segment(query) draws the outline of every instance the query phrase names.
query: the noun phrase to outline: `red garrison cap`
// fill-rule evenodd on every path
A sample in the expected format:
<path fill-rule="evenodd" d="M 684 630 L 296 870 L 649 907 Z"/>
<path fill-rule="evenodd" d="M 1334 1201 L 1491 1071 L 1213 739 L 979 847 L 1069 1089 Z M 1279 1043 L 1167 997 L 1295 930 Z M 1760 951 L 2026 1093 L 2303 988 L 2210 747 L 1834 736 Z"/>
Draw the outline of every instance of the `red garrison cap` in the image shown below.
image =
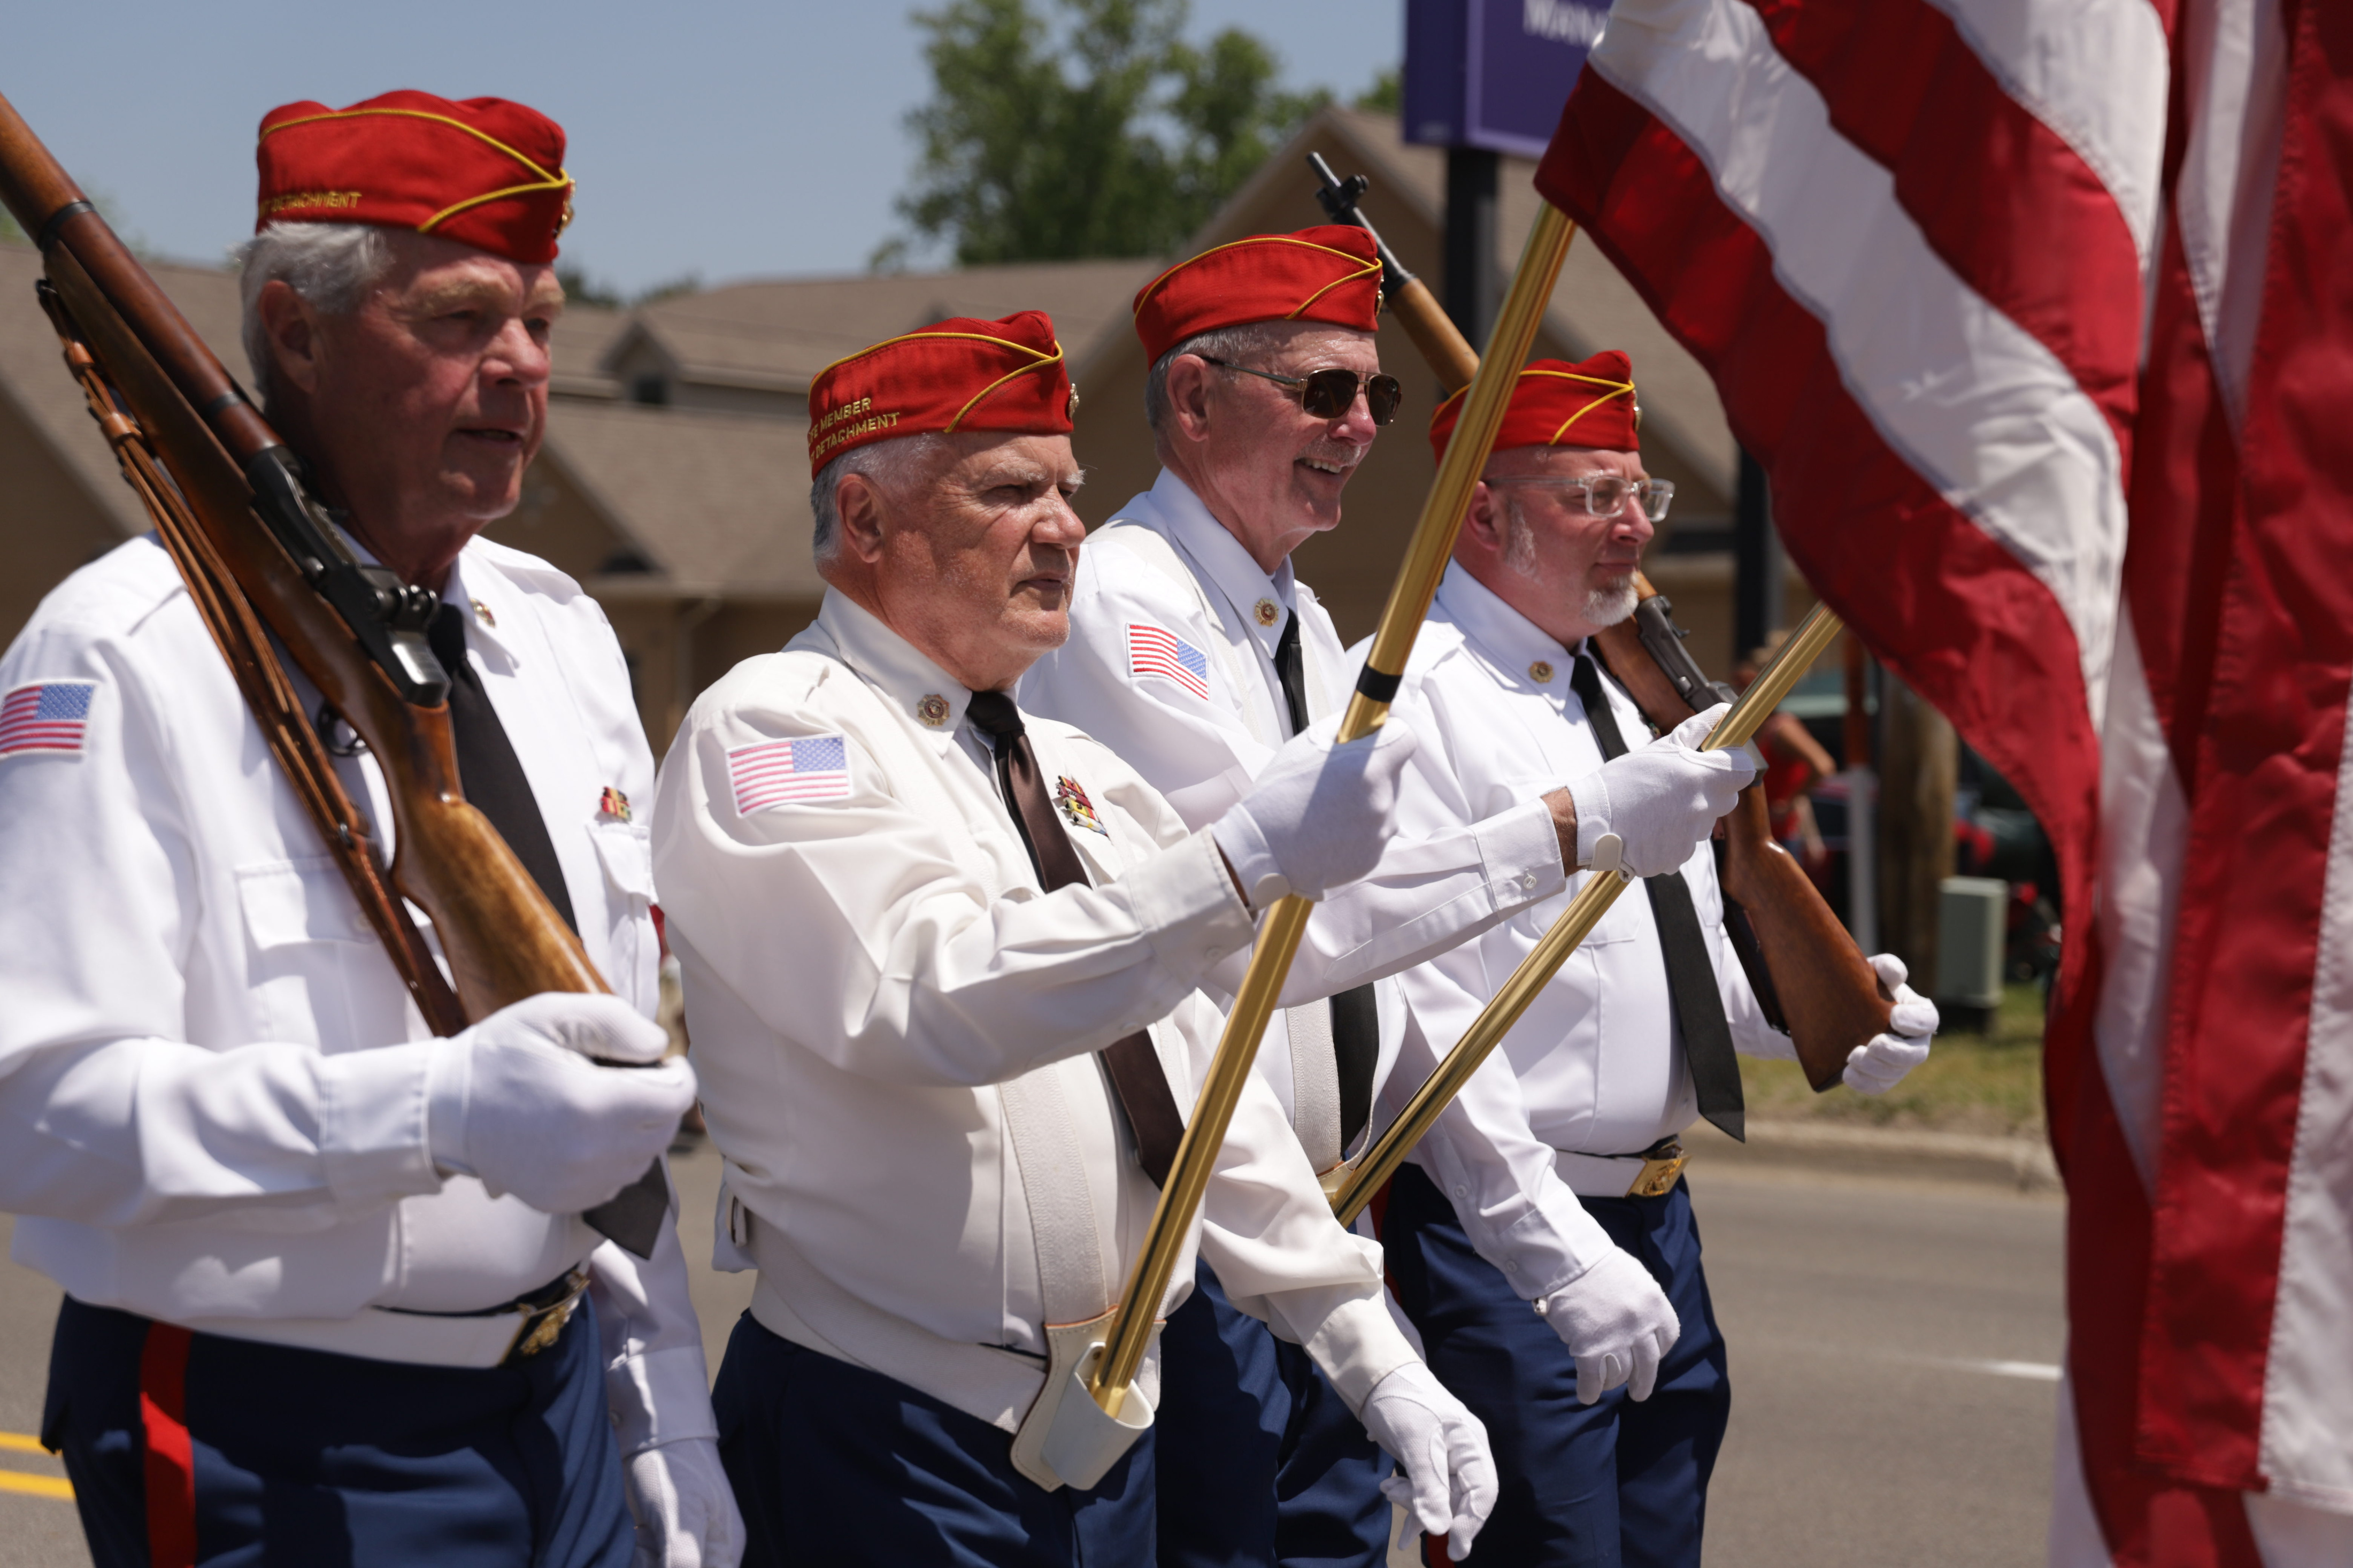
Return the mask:
<path fill-rule="evenodd" d="M 573 182 L 562 166 L 565 140 L 560 125 L 525 106 L 492 97 L 453 101 L 423 92 L 400 89 L 338 110 L 311 100 L 280 106 L 263 118 L 257 156 L 259 182 L 256 232 L 273 221 L 366 223 L 437 235 L 530 265 L 553 261 L 558 236 L 570 218 Z"/>
<path fill-rule="evenodd" d="M 813 478 L 830 459 L 864 444 L 918 433 L 991 430 L 1017 434 L 1070 434 L 1077 398 L 1050 317 L 1033 310 L 997 321 L 954 318 L 879 343 L 823 368 L 810 384 L 808 444 Z"/>
<path fill-rule="evenodd" d="M 1520 373 L 1493 446 L 1495 451 L 1535 446 L 1557 446 L 1638 451 L 1640 414 L 1629 357 L 1620 351 L 1604 351 L 1577 364 L 1551 359 L 1535 361 Z M 1434 451 L 1441 460 L 1464 404 L 1467 386 L 1441 403 L 1432 416 L 1430 435 Z"/>
<path fill-rule="evenodd" d="M 1255 321 L 1296 320 L 1326 322 L 1370 331 L 1377 329 L 1381 267 L 1374 243 L 1363 230 L 1352 225 L 1326 225 L 1285 235 L 1255 236 L 1216 247 L 1170 268 L 1138 292 L 1134 304 L 1134 322 L 1149 363 L 1155 363 L 1183 340 L 1208 331 Z"/>

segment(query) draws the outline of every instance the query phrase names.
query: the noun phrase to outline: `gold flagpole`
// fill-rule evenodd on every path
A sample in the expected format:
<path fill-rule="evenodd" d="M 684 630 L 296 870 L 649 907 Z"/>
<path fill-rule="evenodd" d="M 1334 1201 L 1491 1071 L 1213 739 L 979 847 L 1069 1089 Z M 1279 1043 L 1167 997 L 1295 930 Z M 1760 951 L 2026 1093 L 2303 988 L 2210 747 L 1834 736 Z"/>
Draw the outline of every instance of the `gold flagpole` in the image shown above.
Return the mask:
<path fill-rule="evenodd" d="M 1596 867 L 1590 878 L 1389 1127 L 1345 1173 L 1332 1200 L 1337 1216 L 1346 1225 L 1357 1215 L 1605 913 L 1633 878 L 1615 864 Z M 1704 742 L 1704 749 L 1728 749 L 1746 744 L 1844 626 L 1824 605 L 1817 605 L 1767 668 L 1760 673 Z"/>
<path fill-rule="evenodd" d="M 1342 743 L 1368 734 L 1382 723 L 1452 547 L 1573 236 L 1575 225 L 1549 203 L 1541 207 L 1467 396 L 1462 416 L 1439 468 L 1338 733 Z M 1295 897 L 1282 900 L 1264 916 L 1246 973 L 1089 1386 L 1103 1411 L 1118 1416 L 1141 1362 L 1176 1260 L 1193 1220 L 1310 913 L 1310 901 Z"/>

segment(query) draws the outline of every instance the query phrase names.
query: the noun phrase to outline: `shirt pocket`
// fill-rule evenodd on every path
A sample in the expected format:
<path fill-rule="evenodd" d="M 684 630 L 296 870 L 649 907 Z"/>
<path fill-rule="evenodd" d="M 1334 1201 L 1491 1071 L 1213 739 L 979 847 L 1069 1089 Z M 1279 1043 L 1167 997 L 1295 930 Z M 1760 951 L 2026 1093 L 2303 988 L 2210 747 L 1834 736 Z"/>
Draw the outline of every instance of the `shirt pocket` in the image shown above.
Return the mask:
<path fill-rule="evenodd" d="M 393 1043 L 406 1037 L 407 994 L 332 858 L 323 857 L 251 863 L 233 871 L 248 945 L 247 975 L 258 1038 L 305 1044 L 330 1052 Z"/>
<path fill-rule="evenodd" d="M 655 889 L 651 869 L 649 826 L 607 819 L 590 825 L 589 832 L 606 879 L 609 921 L 607 979 L 619 995 L 650 1015 L 659 995 L 659 943 L 651 918 Z"/>

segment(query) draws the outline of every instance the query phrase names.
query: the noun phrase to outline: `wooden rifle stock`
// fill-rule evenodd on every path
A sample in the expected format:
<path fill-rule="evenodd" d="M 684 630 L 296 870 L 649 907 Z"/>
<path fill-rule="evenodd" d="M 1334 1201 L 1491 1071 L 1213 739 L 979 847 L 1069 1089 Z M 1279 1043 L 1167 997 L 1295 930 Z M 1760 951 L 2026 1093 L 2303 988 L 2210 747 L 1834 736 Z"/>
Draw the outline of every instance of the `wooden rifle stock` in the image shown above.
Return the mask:
<path fill-rule="evenodd" d="M 176 497 L 149 494 L 126 455 L 126 474 L 150 505 L 211 631 L 237 668 L 240 648 L 283 685 L 269 644 L 240 635 L 258 616 L 334 710 L 371 749 L 385 779 L 396 839 L 388 882 L 429 915 L 455 985 L 457 1008 L 435 1001 L 418 974 L 415 929 L 392 931 L 367 893 L 366 845 L 352 845 L 350 803 L 290 762 L 282 714 L 262 710 L 251 670 L 236 669 L 255 714 L 430 1024 L 442 1034 L 539 992 L 607 992 L 579 942 L 487 818 L 463 799 L 452 743 L 444 674 L 422 636 L 434 597 L 350 560 L 302 482 L 301 464 L 5 99 L 0 97 L 0 200 L 41 247 L 69 352 L 83 346 L 96 364 L 73 368 L 116 395 L 175 488 Z M 586 1217 L 635 1252 L 649 1255 L 663 1185 L 659 1163 L 637 1184 Z M 181 505 L 197 538 L 193 555 L 173 528 Z M 94 389 L 92 414 L 108 423 Z"/>
<path fill-rule="evenodd" d="M 1728 903 L 1726 922 L 1760 998 L 1790 1036 L 1809 1082 L 1819 1092 L 1838 1085 L 1850 1052 L 1887 1028 L 1893 1005 L 1858 947 L 1802 868 L 1773 837 L 1761 775 L 1724 820 L 1723 889 Z M 1594 639 L 1602 659 L 1655 727 L 1669 731 L 1699 710 L 1688 695 L 1698 671 L 1684 654 L 1685 668 L 1671 670 L 1631 618 L 1598 634 Z M 1638 573 L 1638 595 L 1662 616 L 1666 604 Z M 1736 929 L 1744 918 L 1754 942 L 1745 941 Z"/>
<path fill-rule="evenodd" d="M 1382 297 L 1440 382 L 1449 395 L 1468 385 L 1478 369 L 1479 356 L 1425 284 L 1404 267 L 1356 205 L 1370 182 L 1362 174 L 1340 181 L 1320 153 L 1310 153 L 1306 161 L 1319 181 L 1318 200 L 1333 222 L 1361 227 L 1375 245 L 1383 267 Z"/>

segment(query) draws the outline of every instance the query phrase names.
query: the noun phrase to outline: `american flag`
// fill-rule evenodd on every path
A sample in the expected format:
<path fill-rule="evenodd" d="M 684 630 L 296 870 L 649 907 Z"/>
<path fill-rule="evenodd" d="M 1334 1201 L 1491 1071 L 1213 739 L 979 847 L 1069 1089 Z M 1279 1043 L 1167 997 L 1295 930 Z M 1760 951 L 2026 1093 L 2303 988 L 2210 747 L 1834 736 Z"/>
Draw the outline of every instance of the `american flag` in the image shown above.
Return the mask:
<path fill-rule="evenodd" d="M 744 816 L 784 804 L 846 798 L 850 794 L 844 737 L 837 734 L 760 742 L 727 752 L 730 781 L 739 815 Z"/>
<path fill-rule="evenodd" d="M 89 681 L 54 681 L 15 687 L 0 702 L 0 759 L 21 752 L 79 752 L 83 750 L 85 729 L 96 683 Z"/>
<path fill-rule="evenodd" d="M 1152 675 L 1165 677 L 1203 701 L 1208 699 L 1207 658 L 1201 650 L 1164 629 L 1147 625 L 1133 624 L 1128 626 L 1128 647 L 1131 679 L 1140 679 Z"/>
<path fill-rule="evenodd" d="M 2053 1139 L 2069 1187 L 2069 1346 L 2052 1546 L 2054 1564 L 2347 1562 L 2285 1545 L 2353 1532 L 2353 795 L 2346 706 L 2353 672 L 2353 6 L 2302 0 L 1618 0 L 1535 182 L 1580 224 L 1715 378 L 1734 432 L 1770 474 L 1786 547 L 1824 598 L 2026 794 L 2062 855 L 2069 955 L 2045 1056 Z"/>

